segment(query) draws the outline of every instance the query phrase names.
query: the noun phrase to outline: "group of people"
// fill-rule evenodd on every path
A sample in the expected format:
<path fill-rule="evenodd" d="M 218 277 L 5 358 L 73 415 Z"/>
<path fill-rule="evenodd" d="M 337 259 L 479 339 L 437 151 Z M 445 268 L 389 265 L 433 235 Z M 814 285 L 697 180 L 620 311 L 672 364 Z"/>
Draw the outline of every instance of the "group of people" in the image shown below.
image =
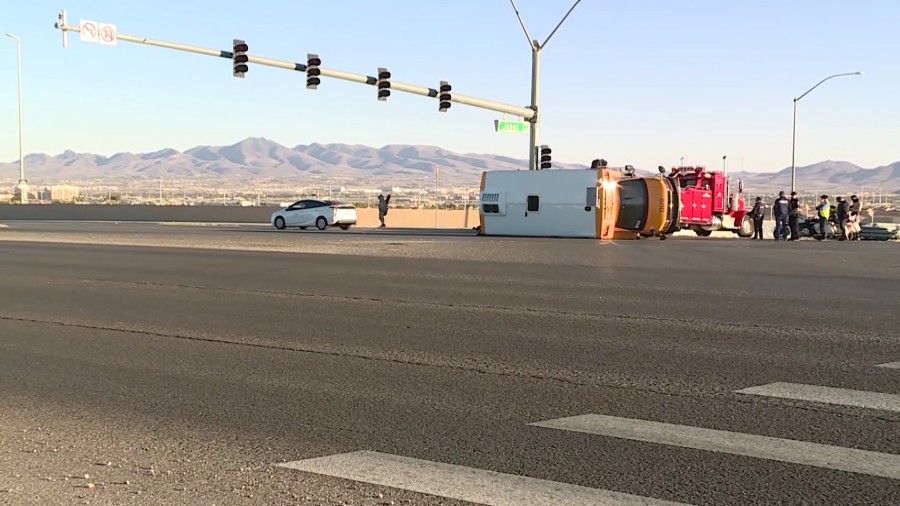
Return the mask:
<path fill-rule="evenodd" d="M 817 232 L 810 228 L 810 233 L 819 233 L 824 241 L 827 237 L 827 226 L 830 222 L 839 232 L 838 240 L 859 240 L 859 223 L 861 208 L 861 203 L 857 195 L 851 196 L 852 204 L 843 197 L 838 197 L 836 206 L 831 206 L 827 195 L 821 195 L 819 204 L 816 208 L 819 228 Z M 776 223 L 775 228 L 774 241 L 795 241 L 800 239 L 800 202 L 796 192 L 791 192 L 789 199 L 782 190 L 773 203 L 773 217 Z M 751 213 L 754 227 L 754 234 L 753 239 L 763 239 L 762 230 L 766 207 L 761 197 L 757 198 Z"/>

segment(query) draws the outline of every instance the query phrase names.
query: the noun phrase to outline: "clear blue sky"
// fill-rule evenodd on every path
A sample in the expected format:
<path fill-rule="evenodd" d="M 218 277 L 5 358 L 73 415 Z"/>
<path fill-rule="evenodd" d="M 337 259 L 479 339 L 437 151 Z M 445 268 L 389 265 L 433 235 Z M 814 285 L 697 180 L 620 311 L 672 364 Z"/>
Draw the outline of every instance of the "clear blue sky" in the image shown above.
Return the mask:
<path fill-rule="evenodd" d="M 61 33 L 53 28 L 59 8 L 67 8 L 70 25 L 84 19 L 114 23 L 122 33 L 228 50 L 233 37 L 246 39 L 252 54 L 302 62 L 307 52 L 318 52 L 325 66 L 373 75 L 378 66 L 388 67 L 397 81 L 434 86 L 444 78 L 460 93 L 522 105 L 529 103 L 530 52 L 507 0 L 412 1 L 408 0 L 253 1 L 209 0 L 138 2 L 94 0 L 10 1 L 0 21 L 0 32 L 13 32 L 22 38 L 26 152 L 59 153 L 67 149 L 103 154 L 229 144 L 250 136 L 262 136 L 284 144 L 342 142 L 378 146 L 395 143 L 438 145 L 451 150 L 527 157 L 528 136 L 494 133 L 492 121 L 501 114 L 455 104 L 448 114 L 437 113 L 436 100 L 397 92 L 386 102 L 377 102 L 374 87 L 326 79 L 317 91 L 306 90 L 303 74 L 253 65 L 246 79 L 234 79 L 228 60 L 123 42 L 114 48 L 81 42 L 71 33 L 67 50 L 61 47 Z M 865 76 L 833 79 L 799 102 L 798 166 L 832 158 L 871 167 L 900 161 L 900 57 L 896 35 L 900 10 L 899 0 L 584 0 L 542 53 L 542 141 L 553 147 L 555 160 L 586 163 L 599 156 L 617 165 L 631 164 L 645 168 L 676 164 L 682 155 L 690 162 L 717 166 L 725 153 L 738 169 L 743 158 L 747 170 L 774 171 L 790 165 L 792 99 L 830 74 L 863 70 Z M 0 52 L 0 160 L 17 160 L 15 43 L 2 36 Z M 533 37 L 544 39 L 569 6 L 569 0 L 518 0 L 518 6 Z"/>

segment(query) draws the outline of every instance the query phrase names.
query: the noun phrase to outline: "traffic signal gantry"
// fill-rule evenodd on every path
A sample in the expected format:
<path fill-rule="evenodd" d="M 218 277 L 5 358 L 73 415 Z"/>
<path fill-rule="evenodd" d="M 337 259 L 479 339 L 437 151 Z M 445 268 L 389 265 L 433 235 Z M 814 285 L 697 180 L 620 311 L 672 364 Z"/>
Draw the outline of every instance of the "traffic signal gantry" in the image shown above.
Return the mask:
<path fill-rule="evenodd" d="M 481 98 L 451 93 L 452 87 L 447 81 L 441 81 L 438 89 L 393 81 L 390 72 L 384 68 L 379 68 L 376 77 L 333 69 L 320 68 L 321 62 L 319 55 L 308 53 L 306 64 L 249 55 L 247 42 L 234 38 L 232 51 L 225 51 L 179 43 L 155 40 L 147 38 L 118 33 L 114 25 L 99 24 L 103 29 L 102 34 L 93 33 L 91 41 L 113 46 L 119 40 L 233 60 L 233 77 L 243 78 L 248 71 L 250 63 L 306 73 L 306 88 L 314 90 L 321 84 L 321 77 L 329 77 L 368 85 L 376 87 L 378 100 L 385 102 L 393 90 L 439 99 L 438 110 L 446 113 L 452 102 L 517 116 L 529 123 L 529 170 L 549 167 L 549 148 L 541 147 L 547 149 L 548 167 L 540 160 L 542 151 L 538 151 L 539 127 L 540 119 L 538 113 L 539 93 L 540 55 L 542 50 L 581 0 L 577 0 L 543 43 L 531 39 L 513 0 L 509 0 L 527 38 L 532 51 L 531 106 L 523 107 Z M 89 40 L 82 31 L 82 26 L 88 24 L 96 30 L 98 24 L 82 20 L 79 26 L 67 25 L 65 9 L 54 26 L 62 32 L 63 47 L 67 46 L 66 34 L 70 31 L 81 34 L 83 40 Z"/>
<path fill-rule="evenodd" d="M 451 102 L 517 116 L 529 120 L 536 117 L 536 110 L 531 107 L 523 107 L 481 98 L 451 93 L 451 86 L 445 81 L 440 82 L 439 89 L 393 81 L 390 72 L 385 68 L 378 68 L 376 77 L 339 70 L 320 67 L 321 61 L 317 54 L 308 53 L 306 63 L 299 63 L 251 55 L 245 40 L 235 39 L 231 51 L 226 51 L 179 43 L 164 41 L 114 32 L 113 36 L 117 40 L 229 59 L 233 61 L 233 76 L 242 78 L 248 71 L 249 64 L 262 65 L 305 73 L 307 77 L 306 88 L 315 89 L 321 84 L 321 77 L 327 77 L 349 81 L 376 87 L 378 100 L 385 102 L 394 90 L 434 98 L 439 101 L 439 111 L 444 112 L 449 108 Z M 81 33 L 81 26 L 68 25 L 65 21 L 65 11 L 61 11 L 60 22 L 55 23 L 55 28 L 63 32 L 64 48 L 66 32 Z"/>

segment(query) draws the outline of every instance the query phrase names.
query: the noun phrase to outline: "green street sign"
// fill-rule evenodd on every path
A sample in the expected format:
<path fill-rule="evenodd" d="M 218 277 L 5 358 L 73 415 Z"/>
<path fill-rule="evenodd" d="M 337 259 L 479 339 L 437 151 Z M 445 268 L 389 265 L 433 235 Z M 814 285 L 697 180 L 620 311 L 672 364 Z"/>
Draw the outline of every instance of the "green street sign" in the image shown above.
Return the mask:
<path fill-rule="evenodd" d="M 502 133 L 527 133 L 530 123 L 523 121 L 494 120 L 495 127 L 495 131 Z"/>

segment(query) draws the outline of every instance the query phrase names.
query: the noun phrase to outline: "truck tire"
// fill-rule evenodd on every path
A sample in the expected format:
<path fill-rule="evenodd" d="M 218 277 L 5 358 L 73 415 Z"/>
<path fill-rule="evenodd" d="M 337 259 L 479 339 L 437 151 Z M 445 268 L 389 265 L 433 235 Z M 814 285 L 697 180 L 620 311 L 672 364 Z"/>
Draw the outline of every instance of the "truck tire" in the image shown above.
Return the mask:
<path fill-rule="evenodd" d="M 748 215 L 744 215 L 741 220 L 740 225 L 737 232 L 737 235 L 742 238 L 748 238 L 753 236 L 753 223 L 751 217 Z"/>
<path fill-rule="evenodd" d="M 712 231 L 703 229 L 698 227 L 698 228 L 693 229 L 697 236 L 704 237 L 709 237 L 712 233 Z"/>

